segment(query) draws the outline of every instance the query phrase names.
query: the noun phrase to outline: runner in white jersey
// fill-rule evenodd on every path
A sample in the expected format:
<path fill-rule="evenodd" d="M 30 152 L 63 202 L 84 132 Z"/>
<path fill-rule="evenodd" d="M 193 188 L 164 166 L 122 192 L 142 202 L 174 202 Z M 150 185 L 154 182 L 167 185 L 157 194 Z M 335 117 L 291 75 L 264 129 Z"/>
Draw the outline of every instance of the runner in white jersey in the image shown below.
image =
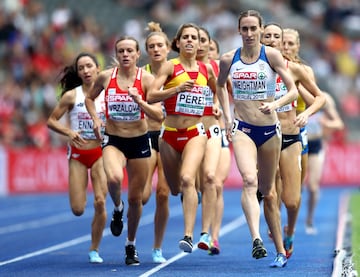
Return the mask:
<path fill-rule="evenodd" d="M 293 101 L 297 98 L 297 92 L 295 84 L 287 70 L 281 53 L 277 50 L 270 47 L 263 46 L 260 41 L 261 33 L 263 29 L 263 21 L 259 12 L 252 10 L 241 13 L 238 20 L 239 32 L 242 37 L 243 47 L 228 52 L 222 55 L 220 62 L 220 72 L 218 77 L 217 94 L 223 108 L 229 140 L 233 143 L 234 154 L 238 168 L 243 179 L 243 189 L 241 197 L 242 207 L 247 220 L 253 244 L 252 256 L 257 259 L 267 257 L 267 251 L 264 246 L 259 232 L 260 216 L 260 206 L 257 199 L 257 188 L 264 196 L 264 206 L 267 210 L 266 219 L 269 228 L 273 235 L 277 254 L 270 267 L 284 267 L 287 263 L 282 239 L 280 219 L 275 186 L 275 174 L 279 162 L 281 142 L 281 131 L 276 109 Z M 281 77 L 288 90 L 287 94 L 275 101 L 276 73 Z M 229 74 L 232 81 L 233 88 L 234 114 L 236 119 L 232 120 L 227 92 L 226 81 Z"/>
<path fill-rule="evenodd" d="M 308 199 L 306 207 L 306 213 L 305 232 L 309 235 L 316 235 L 318 231 L 314 223 L 314 217 L 320 191 L 320 183 L 324 165 L 327 142 L 330 138 L 332 133 L 337 130 L 341 130 L 344 128 L 344 124 L 337 110 L 334 99 L 327 93 L 325 93 L 326 99 L 326 103 L 321 111 L 310 118 L 307 126 L 309 150 L 308 155 L 307 181 L 306 179 L 308 194 Z"/>
<path fill-rule="evenodd" d="M 86 107 L 84 103 L 85 97 L 82 86 L 75 87 L 75 101 L 73 109 L 69 110 L 70 122 L 70 126 L 73 131 L 79 131 L 83 139 L 90 139 L 95 140 L 97 139 L 93 130 L 93 121 L 91 117 L 87 111 Z M 99 96 L 95 100 L 95 106 L 99 117 L 105 122 L 105 110 L 104 91 L 102 91 Z M 104 134 L 105 129 L 103 127 L 100 133 Z"/>
<path fill-rule="evenodd" d="M 83 215 L 86 205 L 88 178 L 90 174 L 94 195 L 94 215 L 91 227 L 91 247 L 88 255 L 90 263 L 102 263 L 103 261 L 99 254 L 99 247 L 106 221 L 106 209 L 105 203 L 107 191 L 107 183 L 103 165 L 101 142 L 95 135 L 93 131 L 93 122 L 91 117 L 87 112 L 84 101 L 86 96 L 93 86 L 99 71 L 99 66 L 96 59 L 92 54 L 86 53 L 81 53 L 76 58 L 74 64 L 65 68 L 63 77 L 60 81 L 63 90 L 60 100 L 52 112 L 47 122 L 49 128 L 69 138 L 68 148 L 69 170 L 69 191 L 70 205 L 73 213 L 77 216 Z M 96 112 L 100 118 L 104 118 L 104 91 L 95 100 Z M 69 114 L 70 126 L 59 121 L 65 113 Z M 90 168 L 91 174 L 87 173 Z"/>

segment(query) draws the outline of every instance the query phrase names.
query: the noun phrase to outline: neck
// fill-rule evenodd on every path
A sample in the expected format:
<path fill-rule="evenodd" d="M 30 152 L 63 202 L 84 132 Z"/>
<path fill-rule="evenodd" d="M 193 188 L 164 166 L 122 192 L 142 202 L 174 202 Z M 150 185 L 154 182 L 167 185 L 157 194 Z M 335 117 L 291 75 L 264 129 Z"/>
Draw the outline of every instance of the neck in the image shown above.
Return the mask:
<path fill-rule="evenodd" d="M 155 75 L 156 75 L 160 68 L 166 61 L 165 59 L 164 61 L 158 62 L 150 62 L 151 73 Z"/>
<path fill-rule="evenodd" d="M 134 75 L 135 73 L 136 75 L 137 67 L 138 66 L 133 66 L 131 67 L 118 67 L 118 75 L 121 75 L 125 77 L 130 77 Z"/>
<path fill-rule="evenodd" d="M 82 85 L 82 89 L 84 94 L 88 94 L 86 93 L 89 92 L 92 88 L 94 84 L 95 83 L 83 83 Z"/>
<path fill-rule="evenodd" d="M 210 60 L 208 56 L 209 55 L 204 55 L 204 56 L 197 58 L 197 60 L 202 62 L 206 64 L 210 62 Z"/>
<path fill-rule="evenodd" d="M 243 56 L 245 56 L 249 58 L 253 58 L 258 56 L 259 55 L 260 47 L 261 49 L 261 44 L 257 45 L 259 46 L 251 47 L 245 47 L 247 46 L 242 47 L 242 48 L 241 52 Z"/>
<path fill-rule="evenodd" d="M 192 56 L 187 57 L 180 55 L 179 58 L 180 62 L 184 67 L 188 68 L 192 68 L 196 66 L 197 65 L 197 61 L 195 56 L 194 55 Z"/>

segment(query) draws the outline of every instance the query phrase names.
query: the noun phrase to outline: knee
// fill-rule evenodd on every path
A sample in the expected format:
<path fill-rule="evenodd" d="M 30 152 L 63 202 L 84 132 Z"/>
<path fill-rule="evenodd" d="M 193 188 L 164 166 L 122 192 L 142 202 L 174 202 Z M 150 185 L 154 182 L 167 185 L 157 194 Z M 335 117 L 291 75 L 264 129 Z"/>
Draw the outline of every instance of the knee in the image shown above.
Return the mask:
<path fill-rule="evenodd" d="M 128 197 L 128 203 L 129 207 L 131 206 L 133 207 L 138 206 L 142 206 L 143 204 L 142 197 L 134 196 L 130 197 Z"/>
<path fill-rule="evenodd" d="M 223 187 L 221 183 L 217 184 L 215 188 L 216 188 L 216 191 L 217 195 L 221 195 L 223 192 Z"/>
<path fill-rule="evenodd" d="M 257 175 L 255 174 L 245 174 L 242 176 L 243 180 L 244 186 L 250 188 L 257 188 L 257 181 L 258 183 Z"/>
<path fill-rule="evenodd" d="M 191 176 L 185 174 L 180 177 L 180 183 L 182 188 L 187 188 L 193 186 L 195 182 L 194 183 L 194 178 L 191 178 Z"/>
<path fill-rule="evenodd" d="M 163 203 L 168 201 L 168 194 L 169 194 L 167 189 L 162 188 L 158 188 L 156 191 L 156 201 L 159 203 Z"/>
<path fill-rule="evenodd" d="M 264 194 L 264 201 L 269 202 L 276 202 L 278 198 L 277 199 L 277 194 L 275 190 L 273 188 L 271 191 L 266 194 Z"/>
<path fill-rule="evenodd" d="M 76 216 L 80 216 L 84 213 L 85 207 L 83 206 L 77 205 L 75 205 L 71 207 L 72 211 L 72 213 Z"/>
<path fill-rule="evenodd" d="M 142 200 L 142 204 L 144 205 L 149 201 L 151 194 L 151 190 L 149 191 L 145 189 L 143 193 Z"/>
<path fill-rule="evenodd" d="M 318 192 L 318 188 L 314 186 L 309 186 L 308 189 L 311 194 L 317 194 Z"/>
<path fill-rule="evenodd" d="M 100 199 L 96 198 L 94 202 L 94 208 L 96 213 L 104 213 L 106 211 L 105 206 L 105 201 L 104 199 Z"/>
<path fill-rule="evenodd" d="M 215 188 L 215 182 L 216 180 L 214 172 L 207 172 L 205 175 L 205 181 L 204 183 L 206 184 L 206 188 Z"/>
<path fill-rule="evenodd" d="M 115 174 L 109 173 L 105 176 L 107 177 L 107 181 L 109 185 L 109 186 L 113 186 L 117 185 L 122 182 L 122 178 L 119 174 Z"/>

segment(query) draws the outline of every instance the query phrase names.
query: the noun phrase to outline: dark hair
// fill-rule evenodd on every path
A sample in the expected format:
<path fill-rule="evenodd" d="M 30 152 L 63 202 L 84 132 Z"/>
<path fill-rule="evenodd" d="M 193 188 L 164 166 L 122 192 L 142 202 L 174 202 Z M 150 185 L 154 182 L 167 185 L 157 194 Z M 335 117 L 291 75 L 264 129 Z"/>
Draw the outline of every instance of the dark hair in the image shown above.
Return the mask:
<path fill-rule="evenodd" d="M 278 27 L 281 31 L 282 40 L 283 38 L 284 30 L 280 24 L 279 23 L 271 22 L 269 23 L 264 25 L 264 31 L 267 27 L 271 26 L 275 26 Z M 293 58 L 286 54 L 282 52 L 282 56 L 286 59 L 293 62 L 299 62 L 294 58 Z"/>
<path fill-rule="evenodd" d="M 170 46 L 170 42 L 167 36 L 162 30 L 159 23 L 157 23 L 152 21 L 148 23 L 146 30 L 147 30 L 150 32 L 146 38 L 145 42 L 145 46 L 146 52 L 148 49 L 148 42 L 149 38 L 150 38 L 155 35 L 158 35 L 163 37 L 165 41 L 167 46 L 169 47 Z"/>
<path fill-rule="evenodd" d="M 69 66 L 65 66 L 61 73 L 60 73 L 62 76 L 59 82 L 62 90 L 61 96 L 67 91 L 73 89 L 78 86 L 82 85 L 82 79 L 79 77 L 78 72 L 78 61 L 83 57 L 89 57 L 93 60 L 97 67 L 99 64 L 96 57 L 92 54 L 87 52 L 82 52 L 75 58 L 73 63 Z"/>
<path fill-rule="evenodd" d="M 211 37 L 209 32 L 206 28 L 202 27 L 199 27 L 199 30 L 201 30 L 205 32 L 207 36 L 209 41 L 211 40 Z"/>
<path fill-rule="evenodd" d="M 220 53 L 220 47 L 219 43 L 216 39 L 212 39 L 209 41 L 213 41 L 215 44 L 217 49 L 217 53 Z"/>
<path fill-rule="evenodd" d="M 172 41 L 171 45 L 171 49 L 176 52 L 179 52 L 179 48 L 176 46 L 176 42 L 181 39 L 180 38 L 184 30 L 184 29 L 189 28 L 194 28 L 199 32 L 200 29 L 196 24 L 192 23 L 187 23 L 183 24 L 179 27 L 175 36 Z M 200 40 L 200 36 L 198 33 L 199 38 Z"/>
<path fill-rule="evenodd" d="M 269 26 L 275 26 L 279 28 L 283 31 L 283 30 L 282 26 L 278 23 L 274 22 L 272 22 L 265 24 L 264 27 L 265 28 Z"/>
<path fill-rule="evenodd" d="M 271 22 L 264 25 L 264 31 L 267 27 L 272 26 L 274 26 L 279 28 L 281 31 L 281 38 L 283 38 L 283 32 L 284 34 L 282 26 L 280 24 L 273 22 Z M 263 32 L 262 37 L 264 34 Z"/>
<path fill-rule="evenodd" d="M 252 16 L 257 17 L 259 22 L 259 26 L 262 27 L 263 25 L 263 19 L 261 15 L 258 11 L 254 10 L 248 10 L 246 11 L 241 13 L 238 19 L 238 27 L 240 30 L 240 25 L 241 21 L 243 18 Z"/>

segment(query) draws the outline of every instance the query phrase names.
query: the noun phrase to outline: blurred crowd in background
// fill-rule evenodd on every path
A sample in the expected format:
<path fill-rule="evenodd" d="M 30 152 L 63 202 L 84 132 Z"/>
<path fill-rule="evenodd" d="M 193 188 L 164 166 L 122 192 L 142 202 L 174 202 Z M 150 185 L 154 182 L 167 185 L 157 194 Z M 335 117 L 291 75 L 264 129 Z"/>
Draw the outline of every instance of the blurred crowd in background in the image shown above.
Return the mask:
<path fill-rule="evenodd" d="M 313 68 L 320 88 L 330 93 L 335 98 L 338 108 L 347 128 L 334 139 L 344 142 L 359 140 L 360 126 L 360 0 L 326 0 L 321 1 L 307 0 L 302 1 L 292 0 L 229 0 L 225 1 L 211 0 L 190 1 L 186 0 L 159 0 L 155 1 L 143 0 L 17 0 L 1 0 L 0 5 L 0 146 L 11 147 L 35 146 L 44 149 L 66 145 L 65 139 L 50 131 L 46 125 L 47 118 L 57 101 L 60 89 L 58 83 L 60 74 L 65 65 L 71 64 L 74 58 L 79 52 L 88 51 L 96 54 L 103 69 L 110 66 L 114 53 L 114 42 L 121 35 L 130 35 L 138 39 L 142 48 L 142 57 L 138 65 L 143 65 L 147 61 L 144 49 L 144 41 L 147 34 L 146 27 L 148 21 L 158 21 L 171 40 L 174 36 L 178 26 L 186 22 L 193 22 L 208 29 L 212 37 L 219 41 L 221 53 L 240 46 L 242 42 L 237 30 L 238 17 L 240 12 L 250 8 L 260 10 L 266 22 L 276 22 L 287 28 L 294 28 L 299 31 L 301 40 L 301 58 Z"/>

